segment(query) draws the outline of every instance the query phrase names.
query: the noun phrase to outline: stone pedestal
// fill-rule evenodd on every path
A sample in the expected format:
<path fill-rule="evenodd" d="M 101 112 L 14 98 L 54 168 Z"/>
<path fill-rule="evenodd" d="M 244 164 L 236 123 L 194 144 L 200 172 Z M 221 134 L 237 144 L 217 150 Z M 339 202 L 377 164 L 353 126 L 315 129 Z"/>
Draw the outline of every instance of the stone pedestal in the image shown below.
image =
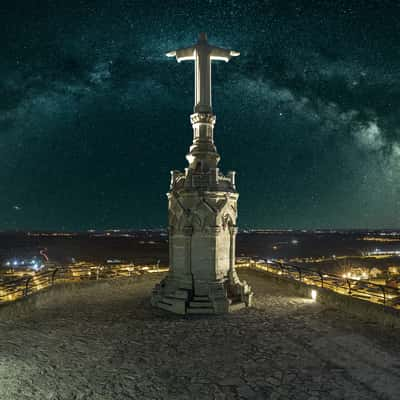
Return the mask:
<path fill-rule="evenodd" d="M 171 171 L 171 191 L 167 194 L 169 202 L 169 237 L 170 271 L 168 275 L 153 291 L 152 304 L 161 308 L 180 314 L 221 313 L 251 305 L 252 292 L 246 282 L 240 282 L 235 270 L 235 254 L 237 207 L 238 194 L 235 185 L 235 175 L 232 171 L 226 176 L 222 175 L 217 167 L 204 169 L 205 163 L 199 168 L 187 168 L 183 174 L 178 171 Z"/>

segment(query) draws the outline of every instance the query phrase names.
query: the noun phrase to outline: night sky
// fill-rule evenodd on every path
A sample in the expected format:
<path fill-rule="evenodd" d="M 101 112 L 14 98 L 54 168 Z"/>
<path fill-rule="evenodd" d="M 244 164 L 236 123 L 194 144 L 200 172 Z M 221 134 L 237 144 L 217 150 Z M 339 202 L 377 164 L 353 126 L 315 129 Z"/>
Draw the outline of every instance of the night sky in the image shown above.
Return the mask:
<path fill-rule="evenodd" d="M 243 1 L 174 1 L 160 0 L 32 1 L 4 0 L 0 6 L 0 229 L 58 229 L 72 230 L 155 227 L 167 226 L 167 197 L 171 169 L 183 169 L 187 165 L 185 157 L 192 139 L 192 130 L 189 119 L 193 106 L 193 62 L 177 63 L 163 54 L 167 51 L 192 45 L 200 31 L 207 31 L 210 43 L 240 51 L 242 55 L 227 63 L 213 63 L 213 108 L 216 115 L 215 140 L 222 159 L 219 167 L 224 171 L 236 170 L 239 194 L 239 227 L 276 228 L 400 228 L 400 5 L 398 1 L 373 0 L 363 1 Z"/>

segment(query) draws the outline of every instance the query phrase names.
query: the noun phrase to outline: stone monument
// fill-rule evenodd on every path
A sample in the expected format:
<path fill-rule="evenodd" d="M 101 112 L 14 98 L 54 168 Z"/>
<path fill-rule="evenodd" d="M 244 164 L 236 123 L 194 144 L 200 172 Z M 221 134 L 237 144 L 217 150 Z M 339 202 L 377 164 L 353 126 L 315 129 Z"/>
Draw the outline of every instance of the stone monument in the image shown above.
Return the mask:
<path fill-rule="evenodd" d="M 229 61 L 232 57 L 239 56 L 238 52 L 213 46 L 208 43 L 206 33 L 201 33 L 197 42 L 194 46 L 173 51 L 165 54 L 170 57 L 176 57 L 177 61 L 193 60 L 195 64 L 195 99 L 194 112 L 190 118 L 193 129 L 193 142 L 186 157 L 189 164 L 184 172 L 173 170 L 171 174 L 170 190 L 168 194 L 170 270 L 167 277 L 154 288 L 151 301 L 154 306 L 180 314 L 207 314 L 224 313 L 236 309 L 251 305 L 252 291 L 245 281 L 240 281 L 235 270 L 235 245 L 237 230 L 236 226 L 238 193 L 235 184 L 235 172 L 229 172 L 225 177 L 218 168 L 220 157 L 214 144 L 213 131 L 216 118 L 212 111 L 211 90 L 211 61 L 217 60 Z"/>

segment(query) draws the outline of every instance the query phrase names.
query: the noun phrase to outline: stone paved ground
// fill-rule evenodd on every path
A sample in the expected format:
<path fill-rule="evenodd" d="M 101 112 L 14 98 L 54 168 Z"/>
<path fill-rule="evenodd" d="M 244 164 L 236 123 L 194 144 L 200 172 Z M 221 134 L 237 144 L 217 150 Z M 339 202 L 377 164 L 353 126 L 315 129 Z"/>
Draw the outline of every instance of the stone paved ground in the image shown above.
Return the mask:
<path fill-rule="evenodd" d="M 10 310 L 0 310 L 0 400 L 48 399 L 278 399 L 400 399 L 400 354 L 395 334 L 346 316 L 306 300 L 289 296 L 274 284 L 254 272 L 240 273 L 251 283 L 256 293 L 254 308 L 221 317 L 185 317 L 175 316 L 149 307 L 149 293 L 158 276 L 152 276 L 133 281 L 96 282 L 81 286 L 58 287 L 37 297 L 37 304 L 10 318 Z"/>

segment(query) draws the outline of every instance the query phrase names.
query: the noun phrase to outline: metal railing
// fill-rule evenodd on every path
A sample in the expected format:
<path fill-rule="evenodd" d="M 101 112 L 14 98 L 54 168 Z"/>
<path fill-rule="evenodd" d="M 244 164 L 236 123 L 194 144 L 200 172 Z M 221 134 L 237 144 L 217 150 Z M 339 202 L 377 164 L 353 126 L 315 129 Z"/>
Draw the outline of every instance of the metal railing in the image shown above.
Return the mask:
<path fill-rule="evenodd" d="M 49 287 L 59 282 L 74 282 L 88 280 L 110 279 L 121 277 L 130 277 L 153 272 L 164 272 L 168 270 L 168 266 L 163 266 L 159 262 L 151 263 L 121 264 L 116 265 L 80 263 L 62 267 L 47 269 L 37 272 L 31 272 L 21 277 L 0 281 L 0 304 L 16 300 Z M 236 265 L 264 271 L 309 285 L 328 289 L 349 296 L 395 308 L 400 309 L 400 289 L 388 286 L 376 284 L 365 280 L 359 280 L 340 276 L 275 260 L 269 260 L 265 262 L 257 262 L 249 258 L 247 262 Z"/>
<path fill-rule="evenodd" d="M 395 308 L 400 308 L 400 289 L 389 286 L 376 284 L 365 280 L 361 280 L 350 278 L 302 267 L 296 265 L 274 260 L 269 260 L 266 262 L 249 261 L 249 266 L 256 269 L 266 271 L 283 277 L 301 282 L 308 285 L 324 288 L 346 295 L 372 302 L 381 304 Z"/>
<path fill-rule="evenodd" d="M 159 272 L 167 271 L 169 267 L 161 266 L 159 262 L 152 264 L 134 264 L 112 265 L 100 264 L 102 265 L 81 264 L 45 269 L 38 272 L 28 272 L 21 277 L 0 281 L 0 304 L 16 300 L 49 287 L 56 283 L 67 282 L 74 282 L 86 280 L 94 280 L 136 276 L 146 273 Z"/>

